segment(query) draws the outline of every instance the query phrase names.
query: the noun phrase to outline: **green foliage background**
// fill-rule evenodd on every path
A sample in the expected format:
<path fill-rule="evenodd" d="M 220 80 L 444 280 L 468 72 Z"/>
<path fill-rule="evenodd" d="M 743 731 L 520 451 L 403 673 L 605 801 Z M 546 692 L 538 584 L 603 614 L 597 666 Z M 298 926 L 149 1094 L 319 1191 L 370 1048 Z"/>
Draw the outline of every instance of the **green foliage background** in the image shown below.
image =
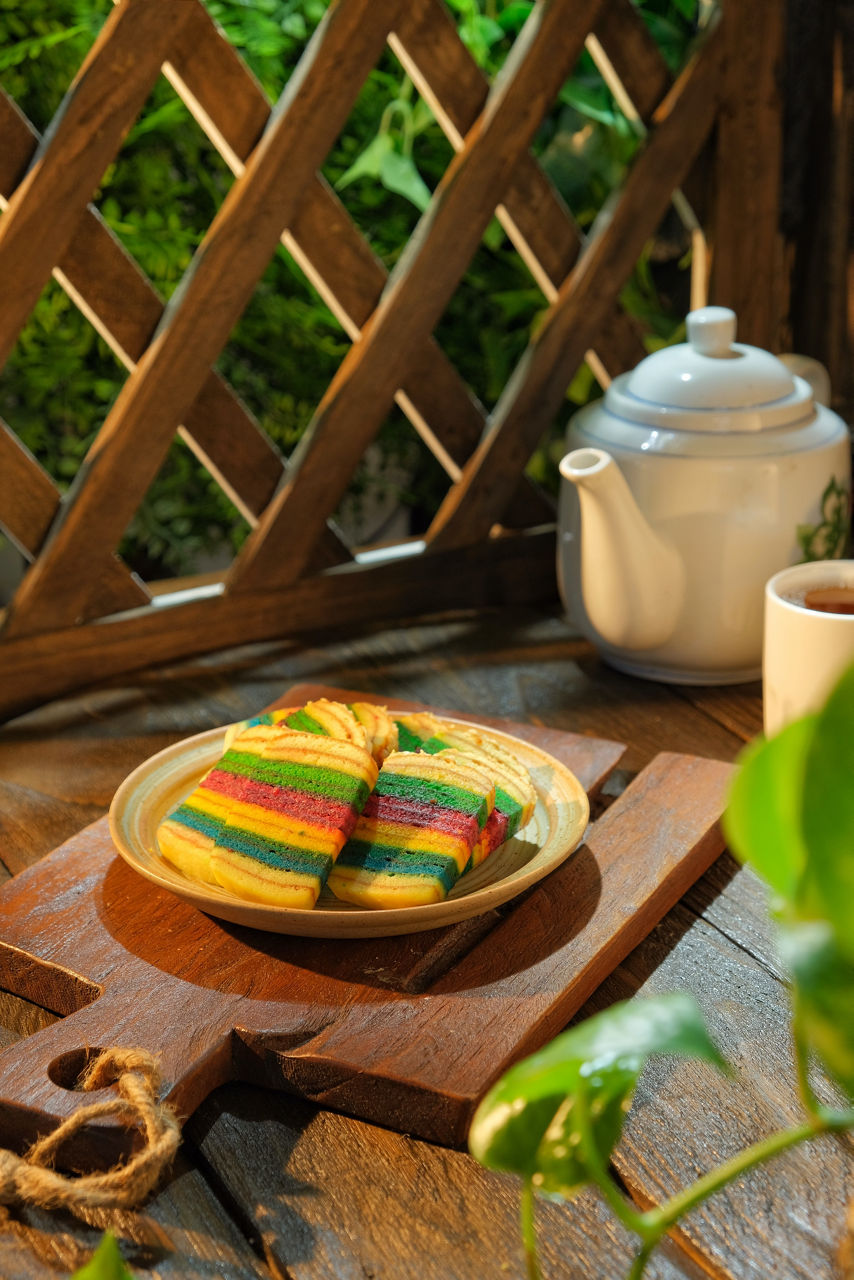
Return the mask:
<path fill-rule="evenodd" d="M 165 300 L 173 293 L 233 179 L 227 167 L 162 77 L 94 198 L 100 212 Z M 447 140 L 391 54 L 386 54 L 366 84 L 323 170 L 387 269 L 391 269 L 452 155 Z M 107 346 L 53 281 L 46 289 L 0 379 L 0 413 L 63 489 L 68 486 L 126 375 Z M 285 456 L 291 452 L 349 344 L 334 318 L 283 249 L 278 249 L 218 365 Z M 486 407 L 494 406 L 544 307 L 544 298 L 495 220 L 437 330 L 437 339 Z M 541 161 L 582 227 L 586 227 L 623 174 L 639 142 L 585 53 L 535 142 Z M 184 445 L 178 441 L 127 534 L 121 551 L 144 578 L 191 570 L 201 554 L 240 546 L 247 525 Z M 0 82 L 39 129 L 45 128 L 111 7 L 108 0 L 0 0 Z M 275 101 L 329 0 L 206 0 L 208 9 Z M 644 323 L 652 345 L 673 339 L 685 307 L 684 243 L 679 237 L 662 270 L 654 250 L 642 260 L 623 298 Z M 532 6 L 529 0 L 448 0 L 462 38 L 487 75 L 495 75 Z M 394 410 L 380 434 L 383 457 L 404 462 L 410 478 L 400 495 L 412 510 L 413 531 L 425 528 L 448 482 L 403 416 Z M 700 0 L 640 0 L 639 7 L 671 68 L 680 66 L 698 24 Z M 570 411 L 599 392 L 588 369 L 582 368 L 568 391 L 564 415 L 530 467 L 536 478 L 555 485 L 554 459 Z M 357 498 L 371 481 L 362 472 L 353 486 Z"/>

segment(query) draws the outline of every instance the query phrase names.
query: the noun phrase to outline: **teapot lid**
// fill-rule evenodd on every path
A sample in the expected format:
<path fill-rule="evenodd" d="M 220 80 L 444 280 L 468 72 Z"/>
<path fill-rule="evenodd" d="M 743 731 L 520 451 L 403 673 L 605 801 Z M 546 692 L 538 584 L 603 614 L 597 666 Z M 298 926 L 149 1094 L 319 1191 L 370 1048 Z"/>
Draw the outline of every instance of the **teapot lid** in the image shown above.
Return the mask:
<path fill-rule="evenodd" d="M 642 361 L 633 371 L 614 379 L 605 396 L 606 409 L 623 419 L 676 430 L 731 432 L 786 426 L 809 420 L 816 413 L 810 384 L 791 373 L 777 357 L 757 347 L 735 342 L 736 314 L 725 307 L 709 306 L 690 312 L 687 317 L 688 342 L 659 350 Z"/>

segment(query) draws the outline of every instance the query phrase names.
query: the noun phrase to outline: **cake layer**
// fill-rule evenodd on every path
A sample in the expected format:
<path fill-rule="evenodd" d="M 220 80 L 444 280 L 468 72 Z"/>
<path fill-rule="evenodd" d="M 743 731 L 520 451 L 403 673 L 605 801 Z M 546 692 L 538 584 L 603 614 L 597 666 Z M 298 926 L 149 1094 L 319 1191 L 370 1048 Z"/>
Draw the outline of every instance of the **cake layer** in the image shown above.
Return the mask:
<path fill-rule="evenodd" d="M 536 804 L 536 794 L 528 770 L 493 738 L 474 725 L 463 725 L 442 719 L 428 712 L 398 717 L 397 722 L 400 741 L 406 743 L 406 749 L 434 754 L 452 748 L 467 754 L 492 776 L 495 784 L 495 798 L 494 807 L 472 859 L 475 866 L 530 821 Z"/>
<path fill-rule="evenodd" d="M 307 909 L 313 907 L 334 861 L 355 826 L 356 820 L 376 781 L 377 767 L 367 748 L 364 731 L 346 707 L 332 713 L 327 721 L 342 737 L 260 720 L 249 724 L 234 737 L 221 759 L 187 798 L 157 829 L 161 853 L 190 877 L 218 884 L 239 896 L 273 905 Z"/>
<path fill-rule="evenodd" d="M 462 753 L 449 750 L 437 754 L 393 752 L 381 767 L 376 785 L 352 834 L 329 874 L 329 887 L 341 899 L 363 907 L 390 908 L 442 901 L 472 860 L 495 803 L 491 777 Z"/>
<path fill-rule="evenodd" d="M 338 740 L 364 741 L 378 765 L 398 746 L 398 729 L 386 708 L 371 703 L 357 702 L 347 705 L 320 698 L 300 708 L 282 708 L 263 713 L 251 719 L 230 727 L 226 736 L 226 746 L 230 745 L 237 736 L 249 728 L 285 725 L 296 730 L 332 737 Z"/>

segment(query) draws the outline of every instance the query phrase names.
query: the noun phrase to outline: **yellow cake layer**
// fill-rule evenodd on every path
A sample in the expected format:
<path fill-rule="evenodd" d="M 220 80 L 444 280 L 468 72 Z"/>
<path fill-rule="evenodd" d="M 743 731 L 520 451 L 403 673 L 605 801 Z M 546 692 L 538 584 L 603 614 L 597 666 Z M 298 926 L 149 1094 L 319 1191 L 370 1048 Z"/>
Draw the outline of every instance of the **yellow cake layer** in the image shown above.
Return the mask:
<path fill-rule="evenodd" d="M 215 843 L 213 838 L 183 824 L 167 819 L 158 827 L 157 838 L 161 853 L 185 875 L 189 878 L 209 883 L 215 883 L 210 867 L 210 859 Z"/>
<path fill-rule="evenodd" d="M 385 707 L 365 702 L 357 702 L 349 705 L 351 710 L 365 731 L 369 750 L 378 764 L 382 764 L 389 754 L 398 748 L 398 729 Z"/>
<path fill-rule="evenodd" d="M 404 873 L 387 874 L 381 873 L 372 873 L 369 881 L 364 878 L 364 872 L 359 868 L 336 865 L 330 874 L 329 884 L 338 898 L 358 906 L 390 909 L 435 903 L 444 899 L 445 893 L 442 885 L 423 876 L 408 876 Z"/>
<path fill-rule="evenodd" d="M 277 736 L 264 749 L 263 758 L 272 761 L 281 761 L 334 770 L 365 782 L 372 788 L 376 782 L 377 766 L 365 748 L 354 743 L 326 738 L 321 735 L 290 730 L 283 731 L 282 726 L 273 727 Z"/>
<path fill-rule="evenodd" d="M 228 850 L 216 849 L 210 859 L 212 878 L 223 888 L 240 897 L 265 904 L 292 909 L 310 909 L 314 907 L 320 890 L 319 878 L 308 873 L 275 869 L 248 856 Z"/>

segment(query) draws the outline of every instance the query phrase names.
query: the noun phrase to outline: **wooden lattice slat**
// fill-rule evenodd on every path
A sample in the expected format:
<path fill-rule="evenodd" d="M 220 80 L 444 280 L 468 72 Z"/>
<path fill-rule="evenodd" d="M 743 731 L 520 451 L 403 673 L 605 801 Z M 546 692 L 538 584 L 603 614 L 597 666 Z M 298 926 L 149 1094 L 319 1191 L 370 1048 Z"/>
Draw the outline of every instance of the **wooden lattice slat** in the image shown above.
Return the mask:
<path fill-rule="evenodd" d="M 702 55 L 690 64 L 653 117 L 649 141 L 632 169 L 619 199 L 603 210 L 594 225 L 586 253 L 566 281 L 556 301 L 511 380 L 495 412 L 491 433 L 474 455 L 461 482 L 453 488 L 434 521 L 430 536 L 436 546 L 452 546 L 487 535 L 501 504 L 508 477 L 536 445 L 537 412 L 554 415 L 563 395 L 568 371 L 577 367 L 591 331 L 605 318 L 609 298 L 625 278 L 666 210 L 670 192 L 679 186 L 714 122 L 718 103 L 722 43 L 718 29 L 708 41 Z"/>
<path fill-rule="evenodd" d="M 625 93 L 629 98 L 642 121 L 649 122 L 655 109 L 672 86 L 672 76 L 638 9 L 628 0 L 606 0 L 593 29 L 593 35 L 604 49 Z"/>
<path fill-rule="evenodd" d="M 3 513 L 3 526 L 28 560 L 34 560 L 43 545 L 61 504 L 60 491 L 44 470 L 4 423 L 0 419 L 0 509 Z M 102 554 L 97 565 L 97 592 L 94 605 L 95 615 L 132 609 L 149 603 L 151 597 L 144 585 L 111 553 Z"/>
<path fill-rule="evenodd" d="M 78 220 L 124 136 L 140 112 L 158 74 L 171 38 L 171 30 L 179 30 L 183 20 L 181 0 L 163 0 L 156 8 L 141 0 L 127 0 L 126 7 L 113 11 L 65 99 L 64 105 L 54 122 L 50 138 L 18 188 L 3 221 L 0 243 L 0 271 L 6 287 L 0 322 L 0 364 L 5 362 L 17 335 L 32 310 L 56 262 L 72 238 Z"/>
<path fill-rule="evenodd" d="M 466 134 L 476 121 L 489 92 L 488 81 L 460 41 L 441 0 L 409 7 L 389 43 L 433 110 L 455 148 L 460 151 Z M 584 240 L 575 222 L 548 179 L 527 151 L 523 151 L 495 211 L 547 299 L 551 300 L 576 261 Z M 644 354 L 642 343 L 625 313 L 618 308 L 612 312 L 604 352 L 606 368 L 615 374 L 638 361 Z"/>
<path fill-rule="evenodd" d="M 286 586 L 303 572 L 325 513 L 337 506 L 356 464 L 378 428 L 405 369 L 409 352 L 433 330 L 477 247 L 500 194 L 580 52 L 599 0 L 572 4 L 556 2 L 533 13 L 514 46 L 504 73 L 462 149 L 452 160 L 419 227 L 398 262 L 363 339 L 343 361 L 295 453 L 289 479 L 238 556 L 230 582 L 236 589 L 257 589 L 264 581 Z"/>
<path fill-rule="evenodd" d="M 144 353 L 165 308 L 153 287 L 90 204 L 52 273 L 127 368 L 132 369 Z M 210 373 L 178 432 L 251 525 L 270 500 L 284 469 L 277 450 L 220 376 Z M 0 156 L 0 205 L 4 205 L 39 148 L 38 134 L 8 98 L 0 90 L 0 133 L 5 141 Z M 346 551 L 331 533 L 324 540 L 324 564 L 338 563 L 347 558 Z M 144 602 L 149 596 L 137 588 L 133 597 L 126 594 L 114 602 L 117 609 Z M 11 535 L 17 537 L 0 505 L 0 519 Z M 45 534 L 58 508 L 58 499 L 43 530 Z"/>
<path fill-rule="evenodd" d="M 0 266 L 13 269 L 15 304 L 0 316 L 0 351 L 7 353 L 51 271 L 129 369 L 128 378 L 66 498 L 10 432 L 0 429 L 0 523 L 34 559 L 0 633 L 0 713 L 8 714 L 91 678 L 228 644 L 404 613 L 537 598 L 554 589 L 552 508 L 522 476 L 528 457 L 555 416 L 568 383 L 585 355 L 604 379 L 637 362 L 644 348 L 619 302 L 619 291 L 675 191 L 712 138 L 718 138 L 718 173 L 731 181 L 738 166 L 761 178 L 752 240 L 773 243 L 778 156 L 765 154 L 779 124 L 769 86 L 781 35 L 778 0 L 761 0 L 770 47 L 759 50 L 750 0 L 725 0 L 720 24 L 675 82 L 630 0 L 539 0 L 493 89 L 462 43 L 441 0 L 335 0 L 274 108 L 198 0 L 119 0 L 42 144 L 14 106 L 0 96 L 0 207 Z M 237 177 L 180 286 L 167 307 L 87 201 L 140 110 L 160 67 Z M 386 40 L 435 113 L 457 153 L 390 276 L 319 172 Z M 212 367 L 280 240 L 295 259 L 353 343 L 288 465 Z M 230 574 L 200 593 L 150 595 L 116 558 L 115 549 L 178 431 L 254 527 Z M 494 212 L 546 297 L 547 313 L 490 419 L 432 335 Z M 585 237 L 528 148 L 585 42 L 648 135 L 620 189 Z M 355 562 L 327 522 L 395 399 L 449 475 L 449 492 L 426 538 L 384 562 Z M 718 300 L 740 309 L 750 290 L 722 192 L 713 226 Z M 732 123 L 746 65 L 755 81 L 737 124 Z M 773 303 L 754 309 L 755 325 L 773 325 Z"/>
<path fill-rule="evenodd" d="M 72 621 L 84 610 L 93 585 L 81 570 L 93 549 L 117 543 L 160 466 L 175 429 L 194 400 L 210 366 L 223 346 L 271 257 L 283 227 L 300 198 L 301 189 L 340 131 L 364 78 L 378 58 L 394 13 L 390 4 L 380 9 L 364 0 L 331 11 L 288 86 L 279 109 L 211 225 L 181 289 L 176 292 L 143 359 L 129 377 L 85 461 L 72 494 L 44 552 L 22 583 L 6 630 L 12 635 Z M 328 82 L 334 75 L 338 96 L 333 106 L 328 100 Z M 115 493 L 114 476 L 124 476 L 124 488 Z"/>
<path fill-rule="evenodd" d="M 387 272 L 320 173 L 308 181 L 292 222 L 282 235 L 283 242 L 350 337 L 356 339 L 371 316 L 387 282 Z M 208 128 L 225 161 L 239 174 L 271 111 L 262 90 L 200 7 L 190 27 L 193 41 L 184 40 L 168 69 L 171 83 L 201 124 Z M 481 437 L 486 423 L 482 408 L 432 337 L 416 356 L 395 399 L 453 480 Z M 547 503 L 527 484 L 522 484 L 512 505 L 530 518 L 549 519 L 551 514 Z M 200 75 L 197 58 L 201 49 L 204 75 Z"/>

